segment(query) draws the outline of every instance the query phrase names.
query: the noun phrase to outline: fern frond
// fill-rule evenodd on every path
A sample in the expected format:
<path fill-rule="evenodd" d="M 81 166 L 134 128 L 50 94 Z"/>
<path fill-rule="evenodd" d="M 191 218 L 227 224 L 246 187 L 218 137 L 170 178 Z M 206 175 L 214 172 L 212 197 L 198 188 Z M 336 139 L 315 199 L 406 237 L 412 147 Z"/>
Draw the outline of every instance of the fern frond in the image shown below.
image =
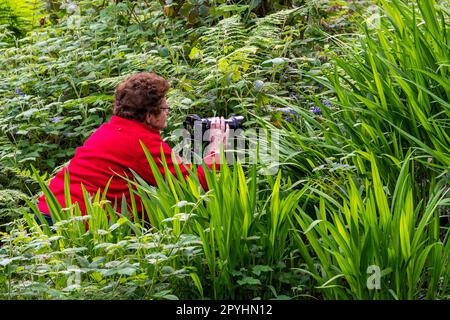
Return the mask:
<path fill-rule="evenodd" d="M 12 31 L 16 37 L 21 37 L 38 25 L 39 19 L 44 11 L 45 0 L 19 0 L 15 1 L 11 0 L 3 0 L 0 4 L 0 25 L 6 25 L 8 29 Z"/>
<path fill-rule="evenodd" d="M 240 15 L 236 15 L 221 21 L 215 26 L 206 31 L 200 39 L 204 45 L 206 55 L 212 57 L 217 57 L 232 50 L 236 50 L 244 45 L 247 35 L 245 25 L 241 21 Z"/>
<path fill-rule="evenodd" d="M 306 8 L 301 7 L 296 9 L 282 10 L 266 16 L 262 18 L 257 20 L 255 26 L 250 29 L 248 38 L 246 42 L 247 45 L 257 46 L 262 52 L 267 52 L 277 44 L 280 42 L 282 34 L 282 30 L 288 19 L 289 19 L 294 15 L 298 15 L 302 14 L 306 12 Z"/>

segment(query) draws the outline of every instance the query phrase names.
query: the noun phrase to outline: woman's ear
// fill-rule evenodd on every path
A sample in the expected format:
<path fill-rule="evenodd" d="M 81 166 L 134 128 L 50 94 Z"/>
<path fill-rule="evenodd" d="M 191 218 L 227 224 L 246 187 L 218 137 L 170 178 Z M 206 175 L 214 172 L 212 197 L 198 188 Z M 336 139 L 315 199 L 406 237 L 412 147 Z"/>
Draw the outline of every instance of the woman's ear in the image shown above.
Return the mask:
<path fill-rule="evenodd" d="M 145 117 L 145 124 L 150 125 L 152 122 L 153 124 L 153 115 L 149 113 L 147 113 Z"/>

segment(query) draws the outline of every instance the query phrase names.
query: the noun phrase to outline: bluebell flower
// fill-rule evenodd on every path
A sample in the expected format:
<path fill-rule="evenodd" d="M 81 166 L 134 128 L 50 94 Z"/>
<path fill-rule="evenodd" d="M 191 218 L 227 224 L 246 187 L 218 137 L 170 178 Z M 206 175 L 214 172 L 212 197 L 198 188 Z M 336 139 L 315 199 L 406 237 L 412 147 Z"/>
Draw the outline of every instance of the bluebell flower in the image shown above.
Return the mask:
<path fill-rule="evenodd" d="M 15 94 L 25 96 L 25 93 L 22 92 L 20 88 L 18 88 L 15 90 Z"/>
<path fill-rule="evenodd" d="M 330 108 L 331 107 L 330 102 L 326 100 L 322 100 L 322 104 L 327 107 Z"/>
<path fill-rule="evenodd" d="M 58 116 L 53 118 L 50 120 L 54 123 L 57 123 L 64 119 L 63 117 Z"/>
<path fill-rule="evenodd" d="M 259 92 L 262 88 L 264 86 L 264 82 L 260 80 L 256 80 L 254 84 L 256 91 L 258 91 Z"/>
<path fill-rule="evenodd" d="M 320 107 L 311 107 L 309 111 L 314 114 L 317 115 L 321 115 L 322 112 Z"/>

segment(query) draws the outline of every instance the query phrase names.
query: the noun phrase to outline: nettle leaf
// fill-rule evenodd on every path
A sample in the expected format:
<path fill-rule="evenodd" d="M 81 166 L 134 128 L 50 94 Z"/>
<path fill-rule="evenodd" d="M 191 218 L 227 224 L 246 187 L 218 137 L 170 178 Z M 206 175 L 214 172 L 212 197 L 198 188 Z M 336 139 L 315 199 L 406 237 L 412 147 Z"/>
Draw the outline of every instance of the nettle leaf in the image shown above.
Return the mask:
<path fill-rule="evenodd" d="M 194 24 L 198 22 L 199 18 L 199 12 L 197 7 L 194 7 L 189 13 L 187 19 L 189 23 Z"/>
<path fill-rule="evenodd" d="M 253 273 L 259 276 L 261 273 L 262 272 L 270 272 L 274 270 L 270 267 L 266 265 L 257 265 L 253 267 L 252 270 Z"/>
<path fill-rule="evenodd" d="M 207 16 L 209 14 L 210 10 L 207 6 L 203 5 L 202 4 L 199 8 L 199 15 L 203 17 Z"/>
<path fill-rule="evenodd" d="M 25 111 L 17 115 L 17 117 L 23 117 L 28 118 L 30 117 L 37 112 L 39 112 L 39 109 L 35 108 L 31 108 L 31 109 Z"/>
<path fill-rule="evenodd" d="M 136 272 L 136 268 L 132 267 L 127 267 L 117 270 L 117 272 L 118 274 L 131 276 L 132 275 Z"/>
<path fill-rule="evenodd" d="M 167 260 L 167 256 L 159 252 L 155 252 L 145 256 L 146 260 L 147 258 L 148 263 L 152 264 L 156 264 L 163 261 Z"/>
<path fill-rule="evenodd" d="M 278 58 L 280 57 L 264 61 L 261 65 L 264 67 L 270 67 L 275 65 L 279 65 L 285 63 L 287 60 L 284 58 Z"/>
<path fill-rule="evenodd" d="M 163 266 L 161 269 L 161 273 L 164 274 L 169 275 L 174 273 L 175 271 L 172 267 L 168 266 Z"/>
<path fill-rule="evenodd" d="M 181 201 L 180 201 L 175 205 L 178 206 L 180 208 L 185 206 L 188 205 L 195 205 L 195 203 L 190 202 L 183 200 Z"/>
<path fill-rule="evenodd" d="M 13 260 L 9 258 L 4 259 L 0 260 L 0 265 L 2 266 L 6 266 L 12 262 Z"/>
<path fill-rule="evenodd" d="M 170 294 L 170 290 L 163 290 L 157 293 L 153 294 L 153 298 L 160 299 L 175 300 L 179 300 L 178 297 L 172 294 Z"/>
<path fill-rule="evenodd" d="M 84 268 L 88 268 L 90 266 L 90 262 L 85 257 L 81 256 L 76 256 L 76 259 L 81 267 Z"/>
<path fill-rule="evenodd" d="M 220 71 L 224 73 L 228 70 L 229 66 L 229 64 L 226 58 L 223 58 L 219 59 L 218 63 L 218 67 Z"/>
<path fill-rule="evenodd" d="M 168 48 L 167 47 L 163 47 L 158 50 L 160 56 L 163 57 L 168 57 L 170 56 L 170 52 Z"/>
<path fill-rule="evenodd" d="M 122 217 L 118 219 L 117 222 L 109 227 L 109 231 L 111 232 L 113 231 L 128 221 L 128 219 L 124 217 Z"/>
<path fill-rule="evenodd" d="M 89 266 L 89 268 L 97 268 L 102 265 L 103 265 L 106 260 L 106 257 L 102 256 L 100 256 L 95 258 L 94 258 L 92 262 Z"/>
<path fill-rule="evenodd" d="M 70 248 L 67 248 L 61 251 L 61 254 L 73 254 L 88 250 L 88 248 L 84 247 L 74 247 Z"/>
<path fill-rule="evenodd" d="M 182 16 L 187 17 L 194 6 L 193 4 L 186 2 L 188 3 L 184 3 L 180 9 L 179 12 Z"/>
<path fill-rule="evenodd" d="M 241 280 L 239 280 L 237 281 L 239 285 L 261 285 L 261 284 L 260 280 L 252 277 L 245 277 Z"/>
<path fill-rule="evenodd" d="M 98 235 L 105 235 L 110 233 L 110 231 L 107 231 L 103 229 L 98 229 L 97 232 Z"/>

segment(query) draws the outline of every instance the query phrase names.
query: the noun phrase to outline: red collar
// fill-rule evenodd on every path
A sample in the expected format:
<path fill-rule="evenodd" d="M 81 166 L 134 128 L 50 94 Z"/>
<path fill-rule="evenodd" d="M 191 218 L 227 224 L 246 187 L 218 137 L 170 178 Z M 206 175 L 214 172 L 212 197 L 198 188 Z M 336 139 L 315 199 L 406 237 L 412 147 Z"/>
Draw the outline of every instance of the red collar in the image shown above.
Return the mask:
<path fill-rule="evenodd" d="M 160 135 L 160 131 L 156 129 L 151 128 L 147 125 L 144 123 L 137 120 L 132 120 L 113 115 L 108 122 L 113 125 L 119 125 L 128 127 L 132 126 L 139 127 L 154 134 Z"/>

